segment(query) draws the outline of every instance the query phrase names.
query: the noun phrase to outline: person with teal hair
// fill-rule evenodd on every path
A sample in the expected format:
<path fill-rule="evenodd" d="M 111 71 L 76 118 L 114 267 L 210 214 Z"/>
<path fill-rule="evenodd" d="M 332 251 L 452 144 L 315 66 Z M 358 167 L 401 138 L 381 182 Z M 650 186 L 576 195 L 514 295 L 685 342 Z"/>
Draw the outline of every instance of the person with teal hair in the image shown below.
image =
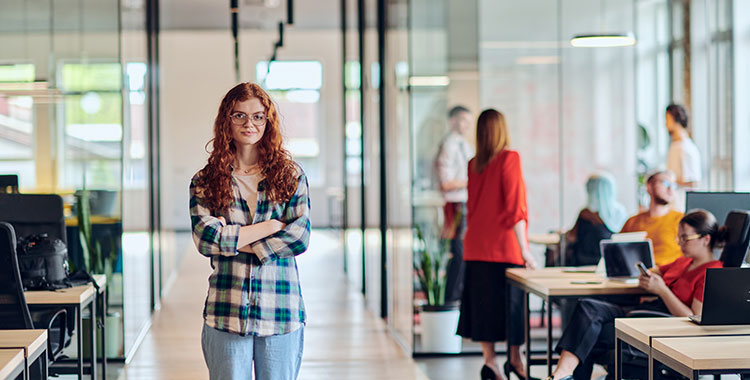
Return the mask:
<path fill-rule="evenodd" d="M 596 265 L 600 258 L 599 242 L 604 239 L 608 239 L 612 234 L 621 230 L 627 218 L 627 213 L 625 207 L 617 201 L 617 189 L 614 177 L 606 172 L 597 172 L 589 177 L 586 183 L 587 197 L 587 206 L 580 212 L 573 229 L 567 232 L 566 265 L 577 266 Z"/>

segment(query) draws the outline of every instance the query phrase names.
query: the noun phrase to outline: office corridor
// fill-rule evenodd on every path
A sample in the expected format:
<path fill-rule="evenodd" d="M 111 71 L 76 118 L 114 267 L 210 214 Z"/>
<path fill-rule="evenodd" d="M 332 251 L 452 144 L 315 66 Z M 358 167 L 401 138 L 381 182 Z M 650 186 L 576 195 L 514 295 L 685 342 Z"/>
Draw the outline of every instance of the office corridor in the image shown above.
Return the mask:
<path fill-rule="evenodd" d="M 313 231 L 309 251 L 298 257 L 303 293 L 308 314 L 303 361 L 299 379 L 307 380 L 320 379 L 427 379 L 414 362 L 388 335 L 384 323 L 366 310 L 360 293 L 348 285 L 342 270 L 341 246 L 335 233 Z M 120 376 L 120 380 L 181 379 L 208 379 L 208 373 L 201 353 L 200 334 L 202 323 L 202 310 L 210 267 L 206 259 L 200 256 L 190 244 L 178 276 L 162 303 L 162 308 L 154 314 L 152 326 L 133 359 L 125 368 Z"/>

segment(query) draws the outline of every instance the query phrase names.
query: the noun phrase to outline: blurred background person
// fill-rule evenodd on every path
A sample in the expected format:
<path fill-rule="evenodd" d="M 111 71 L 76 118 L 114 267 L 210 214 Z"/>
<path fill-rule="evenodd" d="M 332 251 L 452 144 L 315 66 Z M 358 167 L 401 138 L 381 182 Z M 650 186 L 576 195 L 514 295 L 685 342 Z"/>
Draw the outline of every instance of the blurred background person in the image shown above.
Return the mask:
<path fill-rule="evenodd" d="M 670 144 L 668 152 L 666 165 L 667 169 L 674 173 L 677 185 L 675 196 L 674 209 L 685 212 L 685 192 L 696 188 L 701 180 L 701 162 L 700 153 L 697 147 L 691 138 L 688 129 L 688 115 L 687 111 L 683 106 L 676 104 L 671 104 L 666 108 L 665 119 L 665 123 L 667 130 L 670 135 Z"/>
<path fill-rule="evenodd" d="M 566 233 L 567 244 L 565 266 L 577 266 L 596 265 L 601 257 L 599 244 L 601 240 L 610 238 L 612 234 L 621 230 L 627 218 L 627 213 L 625 207 L 617 201 L 617 189 L 614 177 L 607 172 L 602 171 L 591 175 L 586 182 L 587 204 L 580 212 L 573 228 Z"/>
<path fill-rule="evenodd" d="M 448 114 L 448 119 L 450 130 L 448 134 L 441 142 L 435 162 L 436 173 L 442 195 L 445 202 L 443 207 L 444 219 L 441 237 L 449 242 L 451 258 L 448 264 L 447 271 L 445 298 L 446 303 L 460 300 L 462 294 L 464 269 L 462 240 L 466 225 L 466 209 L 469 160 L 474 156 L 474 149 L 465 136 L 473 124 L 472 116 L 469 110 L 465 107 L 459 105 L 452 108 Z"/>

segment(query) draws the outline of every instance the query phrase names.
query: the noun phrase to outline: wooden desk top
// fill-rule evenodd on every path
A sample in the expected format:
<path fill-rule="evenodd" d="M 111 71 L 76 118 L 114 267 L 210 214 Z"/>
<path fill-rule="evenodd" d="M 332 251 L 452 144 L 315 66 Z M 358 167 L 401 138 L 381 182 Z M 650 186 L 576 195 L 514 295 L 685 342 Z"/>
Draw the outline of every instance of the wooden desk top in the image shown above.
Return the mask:
<path fill-rule="evenodd" d="M 694 370 L 744 369 L 750 369 L 750 335 L 740 336 L 715 336 L 668 338 L 654 338 L 652 345 L 653 350 L 670 358 Z"/>
<path fill-rule="evenodd" d="M 605 295 L 648 294 L 635 284 L 609 280 L 594 273 L 566 273 L 564 268 L 547 268 L 532 270 L 516 268 L 506 270 L 507 278 L 526 288 L 530 291 L 541 296 L 572 296 Z M 574 282 L 593 282 L 584 284 Z"/>
<path fill-rule="evenodd" d="M 548 233 L 544 234 L 529 234 L 528 237 L 530 243 L 538 244 L 543 245 L 555 245 L 560 243 L 560 235 L 555 233 Z"/>
<path fill-rule="evenodd" d="M 590 277 L 596 274 L 594 272 L 597 266 L 584 266 L 580 267 L 555 267 L 543 268 L 532 270 L 521 268 L 506 269 L 506 273 L 508 277 L 512 277 L 519 280 L 535 278 L 557 278 L 577 276 L 585 276 Z"/>
<path fill-rule="evenodd" d="M 673 318 L 619 318 L 615 320 L 615 329 L 648 346 L 651 345 L 650 339 L 657 337 L 687 337 L 717 335 L 736 335 L 745 334 L 750 335 L 750 325 L 732 325 L 706 326 L 698 325 L 692 322 L 687 318 L 671 317 Z"/>
<path fill-rule="evenodd" d="M 11 348 L 23 348 L 25 356 L 27 357 L 31 356 L 40 349 L 46 349 L 47 345 L 47 330 L 34 329 L 36 330 L 0 330 L 0 349 Z"/>
<path fill-rule="evenodd" d="M 25 366 L 24 353 L 23 349 L 0 349 L 0 379 L 4 380 L 9 378 L 12 373 L 20 366 L 22 367 Z"/>
<path fill-rule="evenodd" d="M 31 305 L 38 304 L 74 304 L 83 302 L 94 294 L 95 290 L 93 284 L 89 284 L 81 286 L 61 289 L 53 291 L 42 290 L 28 291 L 24 292 L 27 303 Z M 106 275 L 95 275 L 94 278 L 103 290 L 106 285 Z"/>

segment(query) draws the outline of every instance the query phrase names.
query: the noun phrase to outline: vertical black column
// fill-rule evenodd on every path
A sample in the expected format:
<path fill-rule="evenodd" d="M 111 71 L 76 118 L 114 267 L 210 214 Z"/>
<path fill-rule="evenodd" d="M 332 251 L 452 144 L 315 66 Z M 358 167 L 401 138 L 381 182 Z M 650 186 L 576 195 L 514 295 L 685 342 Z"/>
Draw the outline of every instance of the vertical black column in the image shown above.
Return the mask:
<path fill-rule="evenodd" d="M 347 44 L 347 9 L 346 4 L 348 0 L 340 0 L 340 13 L 342 44 L 341 74 L 342 84 L 342 160 L 343 164 L 342 169 L 343 200 L 342 207 L 342 231 L 343 251 L 343 267 L 344 273 L 348 273 L 348 260 L 347 253 L 346 234 L 348 227 L 348 195 L 347 172 L 347 151 L 346 147 L 347 139 L 346 133 L 347 117 L 347 86 L 346 82 Z"/>
<path fill-rule="evenodd" d="M 366 251 L 365 234 L 367 225 L 366 222 L 366 204 L 365 181 L 365 126 L 365 116 L 366 104 L 365 87 L 366 79 L 364 74 L 366 69 L 365 60 L 365 0 L 358 0 L 358 27 L 359 49 L 360 75 L 360 119 L 361 131 L 360 135 L 361 155 L 360 167 L 361 223 L 362 244 L 361 248 L 362 264 L 362 293 L 366 296 Z"/>
<path fill-rule="evenodd" d="M 378 42 L 379 76 L 378 80 L 379 84 L 379 140 L 380 150 L 379 154 L 380 172 L 380 232 L 381 250 L 380 265 L 381 289 L 380 300 L 381 318 L 387 318 L 388 314 L 388 289 L 387 250 L 388 246 L 387 237 L 387 195 L 386 140 L 386 83 L 385 79 L 386 67 L 385 51 L 386 25 L 386 0 L 377 0 L 377 18 Z"/>
<path fill-rule="evenodd" d="M 237 83 L 241 82 L 240 81 L 239 56 L 238 33 L 239 26 L 238 23 L 238 0 L 230 0 L 231 27 L 231 29 L 234 45 L 234 58 L 235 78 Z M 270 61 L 269 66 L 270 68 Z"/>
<path fill-rule="evenodd" d="M 161 229 L 160 206 L 160 159 L 159 152 L 160 141 L 159 120 L 160 116 L 159 59 L 159 0 L 147 0 L 146 11 L 147 64 L 147 104 L 148 120 L 147 131 L 149 138 L 148 154 L 149 176 L 149 231 L 152 260 L 152 310 L 158 308 L 161 300 L 163 286 L 161 276 L 162 267 L 160 246 L 159 242 Z"/>

